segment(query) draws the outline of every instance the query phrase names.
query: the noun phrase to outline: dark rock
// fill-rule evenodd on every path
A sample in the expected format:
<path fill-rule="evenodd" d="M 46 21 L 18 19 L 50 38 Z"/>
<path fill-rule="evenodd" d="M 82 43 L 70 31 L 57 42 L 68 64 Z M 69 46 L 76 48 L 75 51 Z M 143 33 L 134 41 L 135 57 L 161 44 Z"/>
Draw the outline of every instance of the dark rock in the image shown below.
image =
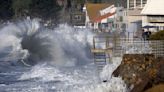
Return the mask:
<path fill-rule="evenodd" d="M 158 84 L 160 85 L 156 85 L 149 89 L 144 92 L 163 92 L 164 90 L 164 84 Z"/>
<path fill-rule="evenodd" d="M 151 80 L 156 78 L 158 72 L 158 68 L 157 64 L 158 62 L 156 60 L 154 55 L 152 54 L 125 54 L 123 57 L 123 59 L 120 65 L 113 73 L 113 75 L 117 77 L 117 76 L 121 76 L 129 88 L 133 85 L 134 86 L 132 90 L 130 91 L 133 92 L 142 92 L 145 88 L 150 82 Z"/>
<path fill-rule="evenodd" d="M 160 57 L 162 58 L 157 58 L 158 63 L 157 67 L 158 67 L 157 75 L 155 79 L 154 80 L 154 84 L 157 84 L 164 83 L 164 57 Z"/>

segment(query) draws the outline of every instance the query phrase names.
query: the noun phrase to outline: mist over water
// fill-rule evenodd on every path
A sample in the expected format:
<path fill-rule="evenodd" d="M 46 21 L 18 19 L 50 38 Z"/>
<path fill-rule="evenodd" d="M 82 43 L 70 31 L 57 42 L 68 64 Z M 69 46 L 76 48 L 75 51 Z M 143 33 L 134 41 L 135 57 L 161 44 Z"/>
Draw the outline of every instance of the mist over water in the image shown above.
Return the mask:
<path fill-rule="evenodd" d="M 0 49 L 0 56 L 1 54 L 0 60 L 3 61 L 16 61 L 23 60 L 28 63 L 31 64 L 35 64 L 41 62 L 48 62 L 54 63 L 54 65 L 71 66 L 84 64 L 90 61 L 92 61 L 91 60 L 88 54 L 86 54 L 90 52 L 88 46 L 89 48 L 89 43 L 88 41 L 92 39 L 93 34 L 90 31 L 86 30 L 81 31 L 76 30 L 76 31 L 72 28 L 65 24 L 61 25 L 57 28 L 53 30 L 49 30 L 45 28 L 41 28 L 38 21 L 36 20 L 28 20 L 14 24 L 10 24 L 1 29 L 0 34 L 1 32 L 0 41 L 1 44 Z"/>
<path fill-rule="evenodd" d="M 0 29 L 0 91 L 5 92 L 127 92 L 126 86 L 121 78 L 112 77 L 111 75 L 113 70 L 120 64 L 121 58 L 113 59 L 113 63 L 107 65 L 104 69 L 102 73 L 98 73 L 96 66 L 93 61 L 93 57 L 90 51 L 90 48 L 92 44 L 92 37 L 95 35 L 88 29 L 75 29 L 71 27 L 66 24 L 62 24 L 52 30 L 48 29 L 44 27 L 39 23 L 37 19 L 31 20 L 25 20 L 20 22 L 14 23 L 10 23 Z M 103 78 L 104 79 L 109 81 L 106 83 L 102 82 Z"/>

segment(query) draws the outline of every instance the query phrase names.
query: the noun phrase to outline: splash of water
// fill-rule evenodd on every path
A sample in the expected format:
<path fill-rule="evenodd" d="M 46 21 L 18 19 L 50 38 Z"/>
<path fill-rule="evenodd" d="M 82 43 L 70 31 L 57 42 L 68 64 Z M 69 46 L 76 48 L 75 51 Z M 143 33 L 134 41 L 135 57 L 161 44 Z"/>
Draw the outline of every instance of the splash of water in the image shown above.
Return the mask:
<path fill-rule="evenodd" d="M 53 30 L 49 30 L 44 28 L 41 28 L 37 20 L 26 20 L 26 21 L 14 24 L 9 24 L 11 25 L 6 26 L 0 31 L 1 35 L 0 39 L 0 43 L 2 43 L 0 46 L 0 60 L 3 61 L 17 61 L 22 60 L 22 59 L 31 64 L 34 64 L 39 62 L 50 61 L 56 65 L 65 65 L 69 66 L 76 65 L 84 64 L 90 61 L 89 54 L 86 53 L 89 53 L 89 40 L 92 38 L 93 34 L 89 31 L 84 30 L 82 31 L 76 31 L 72 28 L 67 25 L 61 25 L 57 28 Z"/>
<path fill-rule="evenodd" d="M 20 67 L 16 66 L 11 68 L 13 72 L 9 72 L 5 73 L 6 75 L 0 73 L 0 81 L 1 79 L 1 75 L 8 76 L 3 78 L 11 78 L 2 80 L 5 81 L 10 85 L 3 85 L 6 84 L 0 85 L 0 90 L 6 92 L 65 92 L 127 92 L 126 86 L 121 78 L 112 77 L 112 71 L 121 63 L 115 63 L 122 61 L 119 59 L 114 59 L 112 64 L 106 66 L 101 74 L 101 80 L 100 78 L 95 65 L 93 64 L 93 60 L 90 53 L 89 48 L 92 42 L 92 39 L 94 34 L 90 32 L 91 31 L 86 29 L 80 30 L 75 30 L 71 27 L 65 24 L 61 25 L 53 30 L 49 30 L 40 26 L 38 21 L 34 19 L 35 20 L 27 20 L 23 22 L 16 23 L 12 23 L 4 27 L 0 31 L 0 46 L 0 65 L 6 61 L 16 62 L 16 64 L 21 60 L 23 60 L 29 64 L 33 64 L 35 65 L 26 69 L 24 67 Z M 108 80 L 106 83 L 101 82 L 103 79 Z M 11 76 L 7 74 L 14 74 Z M 19 69 L 19 73 L 17 72 Z M 12 80 L 8 81 L 7 80 Z"/>
<path fill-rule="evenodd" d="M 121 58 L 113 58 L 113 59 L 112 63 L 105 66 L 101 74 L 101 79 L 100 81 L 99 76 L 96 72 L 95 66 L 94 68 L 92 64 L 91 65 L 87 65 L 79 68 L 74 69 L 66 68 L 61 67 L 63 68 L 61 69 L 56 67 L 48 66 L 47 65 L 47 64 L 38 65 L 34 66 L 32 70 L 23 74 L 19 79 L 20 80 L 24 80 L 38 78 L 41 80 L 39 81 L 50 82 L 58 82 L 52 85 L 55 85 L 50 87 L 53 88 L 57 91 L 54 92 L 128 92 L 128 91 L 124 82 L 121 77 L 113 77 L 112 74 L 113 70 L 121 63 Z M 105 79 L 108 82 L 103 82 L 101 81 Z"/>

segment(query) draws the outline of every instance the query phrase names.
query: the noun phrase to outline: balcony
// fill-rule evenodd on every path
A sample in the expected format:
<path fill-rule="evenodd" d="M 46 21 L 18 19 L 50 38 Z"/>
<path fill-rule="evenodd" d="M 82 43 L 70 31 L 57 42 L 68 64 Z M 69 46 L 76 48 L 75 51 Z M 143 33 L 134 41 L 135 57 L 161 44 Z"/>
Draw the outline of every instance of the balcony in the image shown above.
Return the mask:
<path fill-rule="evenodd" d="M 152 17 L 148 17 L 148 22 L 153 23 L 164 23 L 164 17 L 154 16 Z"/>

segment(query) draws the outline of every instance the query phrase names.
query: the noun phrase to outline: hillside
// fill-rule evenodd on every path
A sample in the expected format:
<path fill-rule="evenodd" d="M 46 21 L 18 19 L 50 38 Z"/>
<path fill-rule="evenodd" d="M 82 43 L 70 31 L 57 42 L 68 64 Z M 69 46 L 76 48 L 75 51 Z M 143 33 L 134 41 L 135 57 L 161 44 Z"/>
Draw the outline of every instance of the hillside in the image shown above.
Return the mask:
<path fill-rule="evenodd" d="M 34 17 L 38 17 L 45 20 L 53 19 L 54 21 L 58 21 L 58 19 L 60 19 L 59 21 L 67 21 L 67 18 L 70 12 L 71 8 L 74 8 L 79 6 L 82 7 L 86 2 L 99 3 L 106 3 L 115 4 L 117 6 L 126 6 L 126 0 L 77 0 L 79 1 L 75 0 L 41 0 L 0 0 L 0 20 L 7 20 L 20 18 L 28 16 Z"/>

